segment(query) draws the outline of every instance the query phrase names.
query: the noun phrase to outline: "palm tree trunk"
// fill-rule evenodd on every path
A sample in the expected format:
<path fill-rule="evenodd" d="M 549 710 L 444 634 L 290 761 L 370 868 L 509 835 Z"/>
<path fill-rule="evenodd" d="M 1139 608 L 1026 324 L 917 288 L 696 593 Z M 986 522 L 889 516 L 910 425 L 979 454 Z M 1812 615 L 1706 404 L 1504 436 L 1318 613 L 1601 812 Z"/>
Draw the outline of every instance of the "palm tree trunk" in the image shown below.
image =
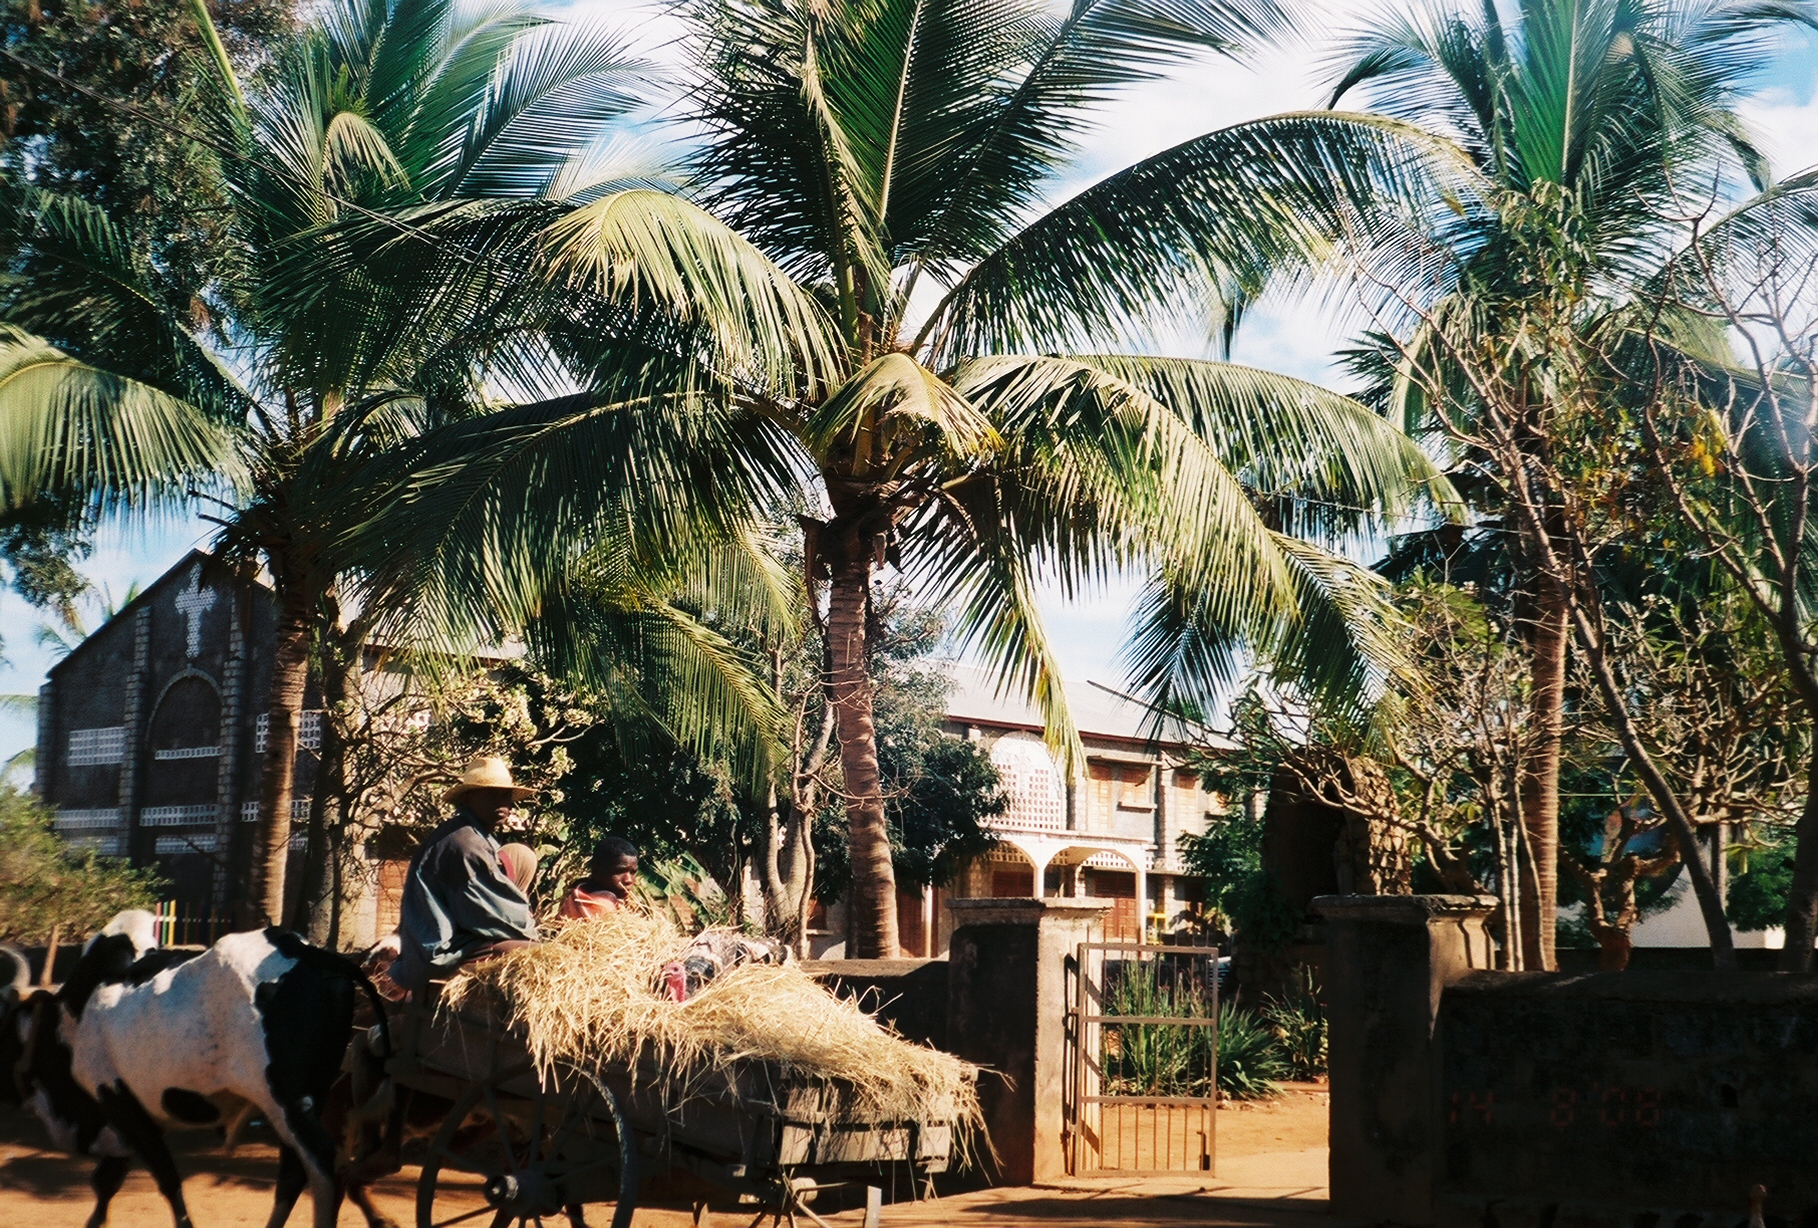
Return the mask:
<path fill-rule="evenodd" d="M 253 880 L 249 903 L 254 922 L 263 926 L 283 923 L 298 731 L 308 673 L 312 604 L 295 579 L 287 582 L 280 575 L 276 640 L 265 755 L 260 786 L 260 808 L 253 863 Z"/>
<path fill-rule="evenodd" d="M 1521 921 L 1524 966 L 1530 970 L 1556 970 L 1555 948 L 1559 846 L 1559 794 L 1567 656 L 1570 630 L 1566 593 L 1553 579 L 1542 573 L 1538 579 L 1532 635 L 1530 725 L 1533 740 L 1525 761 L 1520 793 L 1521 819 L 1528 836 L 1532 860 L 1522 890 Z"/>
<path fill-rule="evenodd" d="M 852 883 L 848 904 L 853 948 L 847 955 L 857 958 L 896 958 L 898 951 L 894 874 L 882 795 L 873 711 L 873 689 L 868 667 L 867 626 L 871 556 L 860 534 L 848 533 L 832 573 L 828 620 L 830 681 L 846 796 Z"/>
<path fill-rule="evenodd" d="M 347 815 L 345 765 L 347 748 L 341 724 L 359 684 L 360 644 L 350 642 L 347 628 L 336 617 L 322 651 L 324 712 L 315 793 L 310 807 L 303 869 L 304 883 L 299 898 L 295 925 L 313 944 L 334 950 L 339 931 L 345 866 Z"/>

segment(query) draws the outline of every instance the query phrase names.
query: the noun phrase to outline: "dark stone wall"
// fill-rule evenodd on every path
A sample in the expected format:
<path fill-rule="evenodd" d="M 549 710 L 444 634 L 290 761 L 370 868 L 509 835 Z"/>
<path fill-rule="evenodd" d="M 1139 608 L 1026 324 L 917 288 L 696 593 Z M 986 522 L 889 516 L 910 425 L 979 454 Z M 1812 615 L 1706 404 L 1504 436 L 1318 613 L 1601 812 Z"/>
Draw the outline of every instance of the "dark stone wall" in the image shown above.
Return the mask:
<path fill-rule="evenodd" d="M 1538 1219 L 1550 1205 L 1567 1222 L 1641 1223 L 1637 1216 L 1659 1216 L 1682 1228 L 1728 1228 L 1745 1210 L 1748 1187 L 1765 1183 L 1773 1213 L 1804 1224 L 1818 1218 L 1818 977 L 1771 973 L 1629 972 L 1583 975 L 1478 973 L 1451 984 L 1443 995 L 1437 1036 L 1442 1065 L 1443 1158 L 1438 1182 L 1441 1219 L 1479 1223 L 1485 1209 L 1506 1203 L 1505 1220 L 1525 1207 Z"/>
<path fill-rule="evenodd" d="M 983 924 L 959 926 L 954 932 L 949 960 L 949 1009 L 946 1027 L 952 1053 L 1006 1077 L 981 1076 L 979 1094 L 987 1133 L 1002 1169 L 987 1175 L 1009 1184 L 1026 1184 L 1035 1178 L 1031 1161 L 1039 1142 L 1036 1082 L 1039 936 L 1035 925 Z"/>
<path fill-rule="evenodd" d="M 125 719 L 125 680 L 132 665 L 133 635 L 129 619 L 114 619 L 95 632 L 70 657 L 52 671 L 52 716 L 46 727 L 49 746 L 39 746 L 38 790 L 44 798 L 66 809 L 100 809 L 116 807 L 119 796 L 119 764 L 72 766 L 66 763 L 70 730 L 119 726 Z"/>
<path fill-rule="evenodd" d="M 1449 1228 L 1742 1228 L 1752 1185 L 1767 1187 L 1767 1228 L 1818 1227 L 1818 982 L 1818 976 L 1749 972 L 1631 970 L 1619 973 L 1508 973 L 1491 971 L 1483 920 L 1495 901 L 1471 896 L 1327 897 L 1316 902 L 1330 935 L 1326 982 L 1331 1082 L 1330 1171 L 1333 1210 L 1368 1223 L 1433 1224 Z"/>
<path fill-rule="evenodd" d="M 810 961 L 803 966 L 837 996 L 855 1002 L 906 1039 L 943 1050 L 947 1042 L 948 980 L 949 964 L 943 960 L 900 960 L 858 960 Z"/>

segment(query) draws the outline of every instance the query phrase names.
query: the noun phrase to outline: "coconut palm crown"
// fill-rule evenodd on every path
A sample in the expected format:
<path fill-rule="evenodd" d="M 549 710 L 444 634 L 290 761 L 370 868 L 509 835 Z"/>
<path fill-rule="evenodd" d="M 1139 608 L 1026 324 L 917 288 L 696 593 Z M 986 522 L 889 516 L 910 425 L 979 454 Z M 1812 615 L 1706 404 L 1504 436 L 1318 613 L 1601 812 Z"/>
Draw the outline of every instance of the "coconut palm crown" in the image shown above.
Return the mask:
<path fill-rule="evenodd" d="M 1301 381 L 1225 363 L 1114 352 L 1187 304 L 1239 305 L 1275 277 L 1311 268 L 1350 221 L 1380 200 L 1411 130 L 1389 121 L 1315 112 L 1210 132 L 1130 166 L 1052 205 L 1095 107 L 1121 87 L 1198 55 L 1232 55 L 1283 26 L 1269 0 L 1080 0 L 1064 11 L 1033 0 L 706 1 L 684 5 L 691 69 L 676 98 L 678 182 L 626 182 L 579 206 L 426 211 L 415 219 L 427 231 L 527 271 L 514 290 L 445 261 L 447 285 L 494 322 L 523 384 L 538 370 L 555 395 L 431 433 L 360 533 L 367 550 L 419 589 L 412 615 L 463 637 L 553 616 L 572 632 L 596 559 L 659 552 L 668 529 L 709 503 L 730 529 L 788 505 L 799 509 L 814 610 L 829 628 L 828 672 L 851 835 L 857 956 L 896 953 L 896 907 L 866 668 L 871 578 L 888 566 L 957 611 L 956 634 L 1044 711 L 1051 745 L 1072 764 L 1080 752 L 1035 597 L 1044 581 L 1071 591 L 1127 570 L 1148 579 L 1130 654 L 1136 677 L 1157 702 L 1209 697 L 1252 652 L 1308 685 L 1355 689 L 1383 659 L 1366 617 L 1370 588 L 1341 560 L 1286 530 L 1307 525 L 1342 531 L 1373 514 L 1403 512 L 1432 492 L 1433 466 L 1405 437 L 1352 401 Z M 368 231 L 352 243 L 410 258 L 411 246 Z M 472 541 L 488 541 L 502 562 L 473 564 Z M 770 492 L 740 512 L 736 491 Z"/>
<path fill-rule="evenodd" d="M 219 155 L 238 255 L 203 288 L 172 285 L 155 257 L 156 237 L 134 232 L 91 204 L 9 183 L 3 237 L 8 276 L 0 284 L 0 494 L 15 504 L 44 489 L 77 489 L 114 502 L 180 497 L 189 484 L 213 479 L 223 548 L 250 568 L 262 562 L 275 586 L 278 632 L 248 921 L 283 920 L 297 726 L 312 651 L 339 632 L 336 593 L 347 567 L 335 544 L 354 476 L 405 438 L 481 407 L 486 365 L 483 346 L 444 334 L 432 350 L 396 322 L 436 287 L 373 279 L 347 260 L 334 228 L 352 218 L 413 234 L 399 216 L 411 207 L 475 200 L 559 200 L 586 187 L 582 155 L 602 126 L 638 100 L 645 73 L 616 36 L 555 24 L 511 3 L 463 13 L 447 0 L 328 3 L 258 80 L 241 85 L 225 64 L 194 66 L 217 87 L 211 113 L 195 116 L 192 138 Z M 658 608 L 635 575 L 621 587 Z"/>
<path fill-rule="evenodd" d="M 1411 433 L 1438 432 L 1439 410 L 1457 424 L 1481 419 L 1453 355 L 1506 343 L 1510 382 L 1533 388 L 1528 419 L 1514 425 L 1538 448 L 1548 445 L 1554 406 L 1544 392 L 1545 332 L 1523 325 L 1525 311 L 1546 298 L 1569 303 L 1583 334 L 1627 328 L 1624 315 L 1682 254 L 1692 217 L 1770 184 L 1770 168 L 1735 109 L 1790 27 L 1818 28 L 1818 6 L 1803 0 L 1525 0 L 1506 6 L 1417 2 L 1381 16 L 1348 43 L 1336 67 L 1331 103 L 1361 94 L 1385 116 L 1420 126 L 1452 153 L 1448 168 L 1467 162 L 1476 174 L 1451 180 L 1470 187 L 1448 210 L 1423 209 L 1427 230 L 1378 233 L 1371 280 L 1414 316 L 1399 341 L 1384 336 L 1386 402 Z M 1534 854 L 1522 890 L 1522 939 L 1528 968 L 1552 968 L 1554 961 L 1561 740 L 1570 631 L 1566 592 L 1531 563 L 1532 541 L 1501 563 L 1514 566 L 1532 658 L 1532 749 L 1523 770 L 1520 808 Z M 1693 872 L 1709 915 L 1721 915 L 1721 904 Z M 1564 241 L 1538 244 L 1529 232 L 1545 228 Z M 1709 326 L 1686 320 L 1688 334 L 1708 338 Z M 1498 551 L 1511 539 L 1492 533 Z"/>

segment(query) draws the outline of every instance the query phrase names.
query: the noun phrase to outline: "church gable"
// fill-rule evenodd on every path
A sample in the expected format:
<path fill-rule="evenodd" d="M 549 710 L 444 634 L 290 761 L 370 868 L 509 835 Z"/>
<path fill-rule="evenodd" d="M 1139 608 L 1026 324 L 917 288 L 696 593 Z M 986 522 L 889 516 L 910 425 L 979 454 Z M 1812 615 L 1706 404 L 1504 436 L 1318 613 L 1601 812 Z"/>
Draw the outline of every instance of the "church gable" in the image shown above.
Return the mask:
<path fill-rule="evenodd" d="M 248 838 L 239 829 L 243 800 L 256 773 L 255 717 L 269 688 L 273 612 L 269 592 L 260 584 L 243 582 L 223 562 L 194 550 L 53 668 L 41 695 L 37 790 L 57 810 L 56 827 L 64 837 L 141 864 L 157 863 L 171 879 L 178 899 L 222 902 L 225 867 L 240 858 Z"/>

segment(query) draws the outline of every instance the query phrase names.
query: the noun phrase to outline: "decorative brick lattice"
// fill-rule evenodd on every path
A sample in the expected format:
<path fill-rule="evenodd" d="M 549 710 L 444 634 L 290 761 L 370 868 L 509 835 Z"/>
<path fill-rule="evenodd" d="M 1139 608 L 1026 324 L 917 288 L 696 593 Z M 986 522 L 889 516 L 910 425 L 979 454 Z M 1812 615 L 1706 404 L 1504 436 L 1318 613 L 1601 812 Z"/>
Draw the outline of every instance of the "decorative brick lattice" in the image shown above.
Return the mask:
<path fill-rule="evenodd" d="M 120 812 L 118 808 L 94 809 L 58 810 L 54 816 L 53 827 L 59 834 L 77 831 L 92 831 L 98 829 L 112 830 L 119 826 Z"/>
<path fill-rule="evenodd" d="M 212 825 L 217 818 L 217 807 L 213 804 L 199 804 L 195 805 L 148 807 L 140 811 L 140 822 L 142 826 L 180 826 L 206 823 Z"/>
<path fill-rule="evenodd" d="M 191 836 L 157 837 L 154 843 L 154 855 L 167 856 L 194 852 L 211 853 L 217 849 L 216 837 L 210 833 Z"/>
<path fill-rule="evenodd" d="M 125 728 L 120 726 L 71 730 L 69 737 L 67 765 L 72 767 L 89 766 L 116 765 L 123 761 L 125 752 Z"/>
<path fill-rule="evenodd" d="M 300 748 L 320 750 L 323 710 L 305 710 L 299 714 L 298 731 L 298 743 Z M 266 751 L 269 739 L 270 713 L 263 713 L 256 719 L 255 728 L 254 752 L 262 754 Z"/>
<path fill-rule="evenodd" d="M 990 759 L 999 772 L 1002 789 L 1009 805 L 1004 813 L 993 824 L 1020 830 L 1060 831 L 1066 828 L 1066 807 L 1061 778 L 1045 746 L 1037 740 L 1010 734 L 1000 738 L 991 748 Z"/>
<path fill-rule="evenodd" d="M 311 798 L 293 798 L 291 804 L 291 817 L 293 823 L 307 820 Z M 256 800 L 241 803 L 240 816 L 242 822 L 256 822 L 259 817 L 260 803 Z"/>

